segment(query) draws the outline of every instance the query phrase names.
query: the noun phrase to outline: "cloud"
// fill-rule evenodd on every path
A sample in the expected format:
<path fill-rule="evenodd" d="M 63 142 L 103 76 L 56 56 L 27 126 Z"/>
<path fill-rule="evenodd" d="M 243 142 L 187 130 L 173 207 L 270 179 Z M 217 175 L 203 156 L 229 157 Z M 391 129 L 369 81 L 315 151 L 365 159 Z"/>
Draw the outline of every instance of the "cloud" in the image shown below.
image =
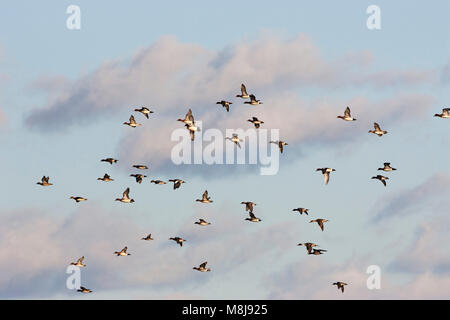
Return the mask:
<path fill-rule="evenodd" d="M 20 297 L 43 298 L 57 296 L 68 298 L 77 297 L 77 293 L 67 290 L 65 285 L 68 275 L 64 272 L 69 263 L 84 255 L 87 267 L 82 269 L 82 284 L 102 295 L 119 290 L 128 298 L 124 288 L 130 291 L 144 289 L 148 290 L 147 294 L 156 297 L 158 292 L 167 297 L 184 294 L 191 288 L 204 286 L 229 276 L 236 269 L 268 257 L 284 255 L 285 238 L 296 234 L 293 227 L 285 223 L 269 225 L 255 224 L 244 221 L 245 213 L 233 213 L 225 208 L 207 210 L 207 213 L 200 210 L 194 215 L 181 218 L 181 228 L 167 231 L 158 231 L 145 229 L 122 212 L 111 210 L 106 211 L 98 206 L 86 204 L 65 218 L 34 210 L 18 210 L 2 213 L 2 223 L 0 227 L 0 298 Z M 192 266 L 197 266 L 206 260 L 213 271 L 206 278 L 192 270 Z M 203 228 L 193 224 L 200 216 L 214 222 L 211 226 Z M 127 258 L 114 256 L 112 252 L 122 249 L 126 244 L 131 255 Z M 178 235 L 188 240 L 182 249 L 168 238 Z M 139 239 L 152 231 L 154 241 L 148 242 Z M 284 234 L 276 233 L 280 228 L 285 230 Z"/>
<path fill-rule="evenodd" d="M 252 93 L 265 98 L 272 96 L 274 101 L 279 94 L 302 88 L 320 88 L 327 89 L 358 85 L 373 85 L 377 87 L 390 87 L 394 85 L 409 85 L 428 81 L 429 72 L 417 70 L 391 70 L 371 73 L 366 67 L 373 58 L 369 52 L 358 52 L 344 55 L 334 60 L 325 59 L 317 46 L 304 33 L 286 41 L 276 36 L 266 34 L 255 40 L 243 41 L 216 51 L 208 49 L 197 44 L 182 43 L 172 36 L 163 37 L 148 48 L 137 50 L 130 62 L 112 61 L 106 62 L 93 72 L 83 76 L 68 85 L 55 86 L 54 81 L 49 84 L 47 79 L 37 80 L 38 86 L 50 93 L 50 98 L 46 105 L 32 112 L 25 120 L 27 127 L 49 131 L 54 131 L 66 129 L 76 124 L 94 122 L 100 118 L 109 117 L 121 111 L 130 110 L 134 106 L 143 104 L 155 106 L 159 114 L 173 114 L 174 109 L 185 109 L 189 106 L 196 106 L 208 109 L 219 99 L 232 97 L 237 93 L 240 83 L 244 81 Z"/>
<path fill-rule="evenodd" d="M 406 215 L 410 215 L 421 212 L 432 212 L 445 213 L 450 204 L 450 198 L 447 196 L 450 191 L 450 174 L 446 173 L 441 173 L 434 175 L 419 185 L 387 197 L 382 201 L 378 202 L 377 206 L 378 208 L 380 202 L 383 205 L 375 210 L 374 221 L 380 221 L 387 218 L 394 217 L 401 217 Z"/>

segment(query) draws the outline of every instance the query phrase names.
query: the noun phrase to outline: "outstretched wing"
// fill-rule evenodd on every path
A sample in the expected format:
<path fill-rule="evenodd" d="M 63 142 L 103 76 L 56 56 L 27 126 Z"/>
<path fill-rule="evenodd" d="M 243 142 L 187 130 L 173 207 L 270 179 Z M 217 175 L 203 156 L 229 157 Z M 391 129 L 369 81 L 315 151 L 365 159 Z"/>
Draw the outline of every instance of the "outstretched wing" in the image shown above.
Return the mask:
<path fill-rule="evenodd" d="M 200 264 L 200 268 L 206 268 L 206 266 L 207 262 L 203 262 L 205 263 Z"/>
<path fill-rule="evenodd" d="M 136 124 L 136 123 L 135 119 L 133 115 L 131 115 L 129 121 L 131 124 Z"/>
<path fill-rule="evenodd" d="M 241 84 L 241 91 L 242 95 L 246 95 L 244 96 L 248 95 L 247 91 L 246 90 L 246 86 L 243 84 Z"/>
<path fill-rule="evenodd" d="M 351 117 L 350 107 L 349 109 L 348 105 L 346 109 L 345 108 L 344 116 L 347 117 Z"/>
<path fill-rule="evenodd" d="M 379 124 L 375 122 L 374 125 L 375 130 L 381 130 Z"/>
<path fill-rule="evenodd" d="M 128 187 L 123 193 L 123 198 L 125 199 L 129 199 L 129 194 L 130 190 Z"/>
<path fill-rule="evenodd" d="M 324 181 L 326 185 L 328 184 L 330 175 L 329 172 L 325 172 L 324 175 Z"/>

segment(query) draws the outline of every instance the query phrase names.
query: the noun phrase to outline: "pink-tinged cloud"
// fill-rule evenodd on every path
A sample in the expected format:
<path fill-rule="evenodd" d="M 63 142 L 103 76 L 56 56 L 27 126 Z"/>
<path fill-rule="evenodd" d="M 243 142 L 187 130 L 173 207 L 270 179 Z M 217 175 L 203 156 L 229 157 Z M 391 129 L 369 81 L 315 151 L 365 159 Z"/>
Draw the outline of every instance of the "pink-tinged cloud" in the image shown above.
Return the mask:
<path fill-rule="evenodd" d="M 65 129 L 77 123 L 89 123 L 101 118 L 106 118 L 119 112 L 128 112 L 134 107 L 142 104 L 154 106 L 161 114 L 165 113 L 174 114 L 173 110 L 195 106 L 207 107 L 221 99 L 229 99 L 237 94 L 241 82 L 245 82 L 251 92 L 265 99 L 276 98 L 282 93 L 291 92 L 300 88 L 317 88 L 326 89 L 365 85 L 390 88 L 394 85 L 408 85 L 429 82 L 430 72 L 417 70 L 388 70 L 377 72 L 370 72 L 367 67 L 373 59 L 372 55 L 365 51 L 347 54 L 332 60 L 324 58 L 319 48 L 304 33 L 285 41 L 274 35 L 264 35 L 254 41 L 243 41 L 216 51 L 208 49 L 197 44 L 182 43 L 172 36 L 163 37 L 148 48 L 141 49 L 136 52 L 129 63 L 118 61 L 105 62 L 93 72 L 81 77 L 69 84 L 58 85 L 46 78 L 35 82 L 35 86 L 45 89 L 50 94 L 47 104 L 32 112 L 25 120 L 29 127 L 52 131 Z"/>

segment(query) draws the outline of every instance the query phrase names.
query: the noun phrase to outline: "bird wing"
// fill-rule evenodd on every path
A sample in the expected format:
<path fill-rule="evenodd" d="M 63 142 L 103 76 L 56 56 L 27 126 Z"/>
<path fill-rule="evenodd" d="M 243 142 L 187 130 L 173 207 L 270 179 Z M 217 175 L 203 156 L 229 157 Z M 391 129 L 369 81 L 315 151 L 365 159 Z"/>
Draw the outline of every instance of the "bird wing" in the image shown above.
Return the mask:
<path fill-rule="evenodd" d="M 350 108 L 347 106 L 346 110 L 345 108 L 344 116 L 347 117 L 351 117 Z"/>
<path fill-rule="evenodd" d="M 126 253 L 127 249 L 127 246 L 125 246 L 121 251 L 122 253 Z"/>
<path fill-rule="evenodd" d="M 324 228 L 323 221 L 322 220 L 318 220 L 317 222 L 319 225 L 319 226 L 323 232 Z"/>
<path fill-rule="evenodd" d="M 386 188 L 387 185 L 385 180 L 380 180 Z"/>
<path fill-rule="evenodd" d="M 84 258 L 84 256 L 83 256 L 77 260 L 77 264 L 80 263 L 81 264 L 83 262 Z"/>
<path fill-rule="evenodd" d="M 330 176 L 329 172 L 325 172 L 324 175 L 324 180 L 325 184 L 328 184 L 329 180 L 329 176 Z"/>
<path fill-rule="evenodd" d="M 195 137 L 195 132 L 190 130 L 189 130 L 191 141 L 194 141 Z"/>
<path fill-rule="evenodd" d="M 283 146 L 282 141 L 279 141 L 278 145 L 279 144 L 280 153 L 283 153 Z"/>
<path fill-rule="evenodd" d="M 251 101 L 254 102 L 252 101 L 256 102 L 256 98 L 254 94 L 250 94 L 252 95 L 249 95 Z"/>
<path fill-rule="evenodd" d="M 208 262 L 205 262 L 199 265 L 201 266 L 198 267 L 202 268 L 205 268 L 207 263 Z"/>
<path fill-rule="evenodd" d="M 206 189 L 205 192 L 203 194 L 202 198 L 206 200 L 208 199 L 208 192 Z"/>
<path fill-rule="evenodd" d="M 379 124 L 375 122 L 374 125 L 375 130 L 381 130 Z"/>
<path fill-rule="evenodd" d="M 445 115 L 449 115 L 450 109 L 450 108 L 444 108 L 442 111 L 443 114 Z"/>
<path fill-rule="evenodd" d="M 243 84 L 241 84 L 241 91 L 242 95 L 248 95 L 246 90 L 246 86 Z"/>
<path fill-rule="evenodd" d="M 133 115 L 131 115 L 129 121 L 131 124 L 136 124 L 136 122 Z"/>
<path fill-rule="evenodd" d="M 128 187 L 123 193 L 123 198 L 125 199 L 129 199 L 129 194 L 130 190 Z"/>
<path fill-rule="evenodd" d="M 250 211 L 249 214 L 250 218 L 255 219 L 256 218 L 254 214 L 252 214 L 254 213 Z"/>

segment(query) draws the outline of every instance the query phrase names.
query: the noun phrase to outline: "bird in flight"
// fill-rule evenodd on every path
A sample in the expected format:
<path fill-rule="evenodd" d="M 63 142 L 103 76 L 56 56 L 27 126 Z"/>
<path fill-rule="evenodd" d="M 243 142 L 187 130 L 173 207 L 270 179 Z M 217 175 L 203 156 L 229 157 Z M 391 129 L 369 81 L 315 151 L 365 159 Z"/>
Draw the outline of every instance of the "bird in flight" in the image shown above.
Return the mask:
<path fill-rule="evenodd" d="M 151 236 L 151 233 L 149 234 L 145 237 L 141 238 L 141 240 L 147 240 L 145 241 L 154 240 Z"/>
<path fill-rule="evenodd" d="M 310 209 L 302 208 L 297 208 L 292 210 L 293 211 L 297 211 L 301 214 L 306 213 L 304 214 L 308 215 L 308 210 Z"/>
<path fill-rule="evenodd" d="M 250 97 L 247 92 L 246 87 L 244 84 L 241 84 L 241 94 L 236 95 L 236 97 L 239 97 L 245 99 L 250 98 Z"/>
<path fill-rule="evenodd" d="M 306 242 L 308 243 L 299 243 L 298 246 L 305 246 L 308 254 L 310 254 L 313 249 L 313 247 L 316 247 L 317 245 L 317 244 Z"/>
<path fill-rule="evenodd" d="M 316 171 L 321 171 L 324 176 L 324 181 L 326 185 L 327 185 L 329 181 L 330 175 L 331 172 L 336 171 L 335 169 L 331 168 L 317 168 Z"/>
<path fill-rule="evenodd" d="M 155 113 L 146 107 L 143 106 L 139 109 L 134 109 L 134 111 L 142 113 L 148 120 L 149 118 L 149 114 L 153 113 Z"/>
<path fill-rule="evenodd" d="M 257 130 L 259 128 L 261 127 L 259 126 L 265 122 L 260 120 L 256 117 L 252 117 L 252 119 L 248 119 L 247 121 L 253 123 L 253 124 Z"/>
<path fill-rule="evenodd" d="M 241 202 L 242 205 L 243 203 L 246 207 L 245 206 L 245 211 L 253 212 L 253 207 L 256 206 L 256 203 L 252 202 Z"/>
<path fill-rule="evenodd" d="M 143 178 L 147 177 L 146 175 L 140 174 L 130 174 L 130 176 L 134 177 L 137 183 L 141 184 L 143 180 Z"/>
<path fill-rule="evenodd" d="M 131 166 L 133 167 L 140 170 L 146 170 L 149 168 L 145 165 L 135 165 Z"/>
<path fill-rule="evenodd" d="M 45 177 L 47 176 L 43 176 L 41 179 L 41 182 L 37 182 L 36 184 L 38 184 L 42 186 L 50 186 L 54 184 L 50 183 L 49 182 L 49 176 Z"/>
<path fill-rule="evenodd" d="M 114 179 L 112 179 L 109 175 L 105 173 L 102 179 L 101 177 L 97 178 L 97 180 L 100 180 L 106 182 L 110 181 L 114 181 Z"/>
<path fill-rule="evenodd" d="M 441 114 L 437 114 L 433 115 L 436 117 L 445 118 L 450 118 L 450 108 L 444 108 L 443 110 L 442 108 L 442 112 Z"/>
<path fill-rule="evenodd" d="M 347 283 L 341 282 L 336 282 L 332 284 L 335 285 L 336 285 L 339 291 L 340 290 L 341 290 L 343 294 L 344 292 L 344 286 L 348 284 Z"/>
<path fill-rule="evenodd" d="M 249 212 L 249 218 L 244 219 L 247 221 L 254 222 L 259 222 L 263 220 L 261 219 L 256 217 L 253 213 L 254 212 Z"/>
<path fill-rule="evenodd" d="M 136 122 L 134 117 L 132 114 L 129 119 L 129 122 L 125 122 L 122 124 L 135 128 L 138 126 L 141 126 L 141 124 Z"/>
<path fill-rule="evenodd" d="M 389 178 L 385 176 L 379 175 L 375 176 L 374 176 L 370 179 L 376 179 L 381 181 L 386 188 L 387 185 L 386 180 L 390 179 Z"/>
<path fill-rule="evenodd" d="M 391 167 L 389 162 L 385 162 L 387 163 L 384 163 L 384 167 L 382 168 L 378 168 L 378 170 L 386 171 L 386 172 L 390 171 L 394 171 L 398 169 Z"/>
<path fill-rule="evenodd" d="M 174 241 L 182 247 L 183 246 L 183 242 L 188 241 L 180 237 L 172 237 L 170 238 L 169 239 L 169 240 L 173 240 Z"/>
<path fill-rule="evenodd" d="M 113 253 L 117 256 L 127 256 L 132 254 L 128 253 L 127 254 L 127 249 L 128 249 L 126 245 L 121 251 L 116 251 Z"/>
<path fill-rule="evenodd" d="M 245 101 L 244 104 L 257 105 L 264 104 L 261 101 L 256 99 L 255 95 L 251 94 L 250 97 L 249 95 L 250 101 Z"/>
<path fill-rule="evenodd" d="M 206 189 L 202 196 L 202 199 L 196 199 L 196 202 L 206 203 L 210 203 L 213 202 L 210 198 L 209 196 L 208 198 L 208 192 Z"/>
<path fill-rule="evenodd" d="M 151 184 L 152 183 L 159 185 L 166 184 L 166 182 L 161 180 L 151 180 Z"/>
<path fill-rule="evenodd" d="M 344 112 L 344 116 L 340 116 L 340 115 L 336 117 L 342 119 L 346 121 L 356 121 L 356 119 L 351 116 L 351 112 L 349 107 L 347 105 L 347 107 Z"/>
<path fill-rule="evenodd" d="M 85 266 L 87 265 L 83 264 L 84 256 L 83 256 L 80 258 L 75 262 L 71 262 L 71 266 L 72 265 L 79 267 L 87 267 Z"/>
<path fill-rule="evenodd" d="M 81 201 L 85 201 L 89 200 L 83 197 L 77 196 L 71 196 L 70 199 L 72 199 L 76 201 L 76 203 L 83 202 Z"/>
<path fill-rule="evenodd" d="M 241 148 L 240 142 L 244 141 L 243 140 L 239 138 L 237 134 L 233 134 L 231 138 L 230 137 L 226 137 L 225 140 L 229 140 L 233 142 L 240 148 Z"/>
<path fill-rule="evenodd" d="M 219 104 L 226 109 L 227 112 L 229 112 L 229 108 L 232 103 L 233 102 L 231 102 L 224 100 L 219 101 L 221 102 L 216 102 L 216 104 Z"/>
<path fill-rule="evenodd" d="M 212 224 L 203 219 L 198 219 L 200 220 L 193 223 L 196 224 L 197 224 L 201 226 L 206 226 Z"/>
<path fill-rule="evenodd" d="M 173 188 L 174 190 L 180 188 L 180 186 L 184 183 L 185 183 L 187 182 L 180 179 L 170 179 L 167 181 L 171 182 L 175 183 L 174 184 Z"/>
<path fill-rule="evenodd" d="M 280 153 L 283 153 L 283 148 L 286 144 L 287 145 L 289 144 L 285 142 L 280 140 L 281 141 L 271 141 L 269 142 L 277 145 L 278 145 L 278 147 L 280 151 Z"/>
<path fill-rule="evenodd" d="M 111 164 L 112 165 L 114 163 L 118 162 L 118 160 L 113 158 L 105 158 L 107 159 L 102 159 L 99 161 L 103 162 L 107 162 Z"/>
<path fill-rule="evenodd" d="M 123 194 L 122 198 L 116 198 L 115 201 L 119 201 L 125 203 L 131 203 L 135 202 L 134 199 L 130 199 L 129 196 L 130 189 L 128 187 L 123 193 Z"/>
<path fill-rule="evenodd" d="M 82 286 L 81 285 L 79 289 L 77 289 L 77 292 L 86 293 L 84 294 L 90 293 L 93 291 L 90 289 L 88 289 Z"/>
<path fill-rule="evenodd" d="M 311 220 L 310 223 L 316 222 L 319 226 L 322 231 L 324 230 L 324 223 L 329 221 L 325 219 L 314 219 L 316 220 Z"/>
<path fill-rule="evenodd" d="M 374 125 L 374 129 L 376 130 L 369 130 L 369 133 L 372 133 L 378 135 L 379 137 L 383 136 L 383 135 L 388 133 L 387 131 L 383 130 L 382 131 L 378 123 L 375 122 Z"/>
<path fill-rule="evenodd" d="M 201 272 L 210 272 L 211 270 L 210 268 L 206 268 L 206 266 L 207 262 L 205 262 L 199 265 L 201 266 L 198 267 L 193 267 L 194 270 L 197 270 Z"/>

